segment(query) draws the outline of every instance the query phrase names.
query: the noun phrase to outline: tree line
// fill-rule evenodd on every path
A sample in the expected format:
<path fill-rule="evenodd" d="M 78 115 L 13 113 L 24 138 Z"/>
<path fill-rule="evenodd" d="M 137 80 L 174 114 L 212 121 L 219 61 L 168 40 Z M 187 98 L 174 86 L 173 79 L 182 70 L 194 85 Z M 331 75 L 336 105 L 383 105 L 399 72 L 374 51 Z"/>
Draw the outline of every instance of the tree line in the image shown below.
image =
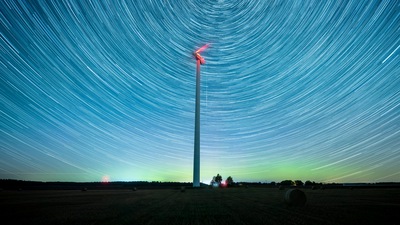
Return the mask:
<path fill-rule="evenodd" d="M 226 180 L 224 181 L 221 175 L 218 173 L 215 177 L 214 175 L 211 181 L 210 180 L 210 185 L 214 187 L 229 187 L 236 186 L 243 183 L 250 183 L 248 182 L 242 182 L 236 183 L 234 182 L 232 177 L 228 176 Z M 273 181 L 268 184 L 275 186 L 277 185 L 288 186 L 311 186 L 322 185 L 322 183 L 317 183 L 313 181 L 308 180 L 303 183 L 303 181 L 299 180 L 284 180 L 282 181 L 277 183 Z M 261 185 L 261 182 L 257 183 Z"/>

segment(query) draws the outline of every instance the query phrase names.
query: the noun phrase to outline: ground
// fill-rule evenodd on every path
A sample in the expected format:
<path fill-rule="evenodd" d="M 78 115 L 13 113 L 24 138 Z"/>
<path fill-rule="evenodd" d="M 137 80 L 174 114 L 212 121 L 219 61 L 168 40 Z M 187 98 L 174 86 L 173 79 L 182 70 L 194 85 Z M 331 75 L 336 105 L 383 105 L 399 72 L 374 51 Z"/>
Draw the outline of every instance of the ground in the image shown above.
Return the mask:
<path fill-rule="evenodd" d="M 287 206 L 284 202 L 284 195 L 287 190 L 280 190 L 276 188 L 244 188 L 213 189 L 212 188 L 192 189 L 187 188 L 184 192 L 180 189 L 134 190 L 90 190 L 84 191 L 72 190 L 64 191 L 60 190 L 54 191 L 0 191 L 0 200 L 2 224 L 95 224 L 216 224 L 227 224 L 231 225 L 242 224 L 349 224 L 400 224 L 400 189 L 332 189 L 318 190 L 304 189 L 307 199 L 306 206 L 293 207 Z"/>

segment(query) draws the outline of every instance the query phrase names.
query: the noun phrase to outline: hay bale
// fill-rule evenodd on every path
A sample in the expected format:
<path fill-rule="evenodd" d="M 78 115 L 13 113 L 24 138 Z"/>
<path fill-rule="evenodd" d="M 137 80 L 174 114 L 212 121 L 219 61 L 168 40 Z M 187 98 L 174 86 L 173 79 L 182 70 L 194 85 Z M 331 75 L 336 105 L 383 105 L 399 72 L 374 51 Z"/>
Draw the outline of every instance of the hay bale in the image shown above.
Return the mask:
<path fill-rule="evenodd" d="M 279 188 L 279 190 L 284 190 L 285 189 L 284 186 L 280 185 Z"/>
<path fill-rule="evenodd" d="M 298 189 L 289 189 L 285 194 L 284 199 L 285 203 L 289 206 L 304 206 L 306 202 L 306 196 L 304 192 Z"/>
<path fill-rule="evenodd" d="M 181 192 L 185 192 L 185 187 L 181 187 Z"/>

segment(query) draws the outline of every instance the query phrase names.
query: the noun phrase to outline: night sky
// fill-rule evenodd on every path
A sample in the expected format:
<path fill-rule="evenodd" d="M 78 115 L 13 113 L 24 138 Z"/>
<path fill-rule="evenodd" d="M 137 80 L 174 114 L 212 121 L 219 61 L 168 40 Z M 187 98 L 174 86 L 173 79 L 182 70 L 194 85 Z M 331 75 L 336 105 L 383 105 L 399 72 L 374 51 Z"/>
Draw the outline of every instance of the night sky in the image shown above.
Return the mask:
<path fill-rule="evenodd" d="M 205 44 L 211 44 L 202 54 L 206 61 L 201 67 L 201 182 L 208 183 L 218 172 L 224 179 L 231 175 L 235 181 L 278 182 L 285 179 L 322 182 L 377 182 L 400 181 L 400 1 L 393 0 L 375 1 L 266 1 L 190 0 L 186 1 L 114 0 L 33 1 L 1 0 L 0 5 L 0 98 L 0 179 L 15 179 L 45 181 L 192 181 L 194 135 L 196 62 L 191 53 Z"/>

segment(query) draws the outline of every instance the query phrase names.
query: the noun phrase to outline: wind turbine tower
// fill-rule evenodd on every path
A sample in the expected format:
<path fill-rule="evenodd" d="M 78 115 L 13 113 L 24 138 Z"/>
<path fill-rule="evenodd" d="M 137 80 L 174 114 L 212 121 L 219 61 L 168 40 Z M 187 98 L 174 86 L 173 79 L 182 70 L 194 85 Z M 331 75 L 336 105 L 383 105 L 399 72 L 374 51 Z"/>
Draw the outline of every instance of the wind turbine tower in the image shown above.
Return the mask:
<path fill-rule="evenodd" d="M 200 187 L 200 88 L 200 65 L 205 64 L 204 58 L 199 54 L 208 47 L 208 43 L 202 47 L 193 53 L 193 54 L 196 59 L 196 92 L 195 113 L 195 122 L 194 143 L 194 154 L 193 175 L 193 187 Z"/>

